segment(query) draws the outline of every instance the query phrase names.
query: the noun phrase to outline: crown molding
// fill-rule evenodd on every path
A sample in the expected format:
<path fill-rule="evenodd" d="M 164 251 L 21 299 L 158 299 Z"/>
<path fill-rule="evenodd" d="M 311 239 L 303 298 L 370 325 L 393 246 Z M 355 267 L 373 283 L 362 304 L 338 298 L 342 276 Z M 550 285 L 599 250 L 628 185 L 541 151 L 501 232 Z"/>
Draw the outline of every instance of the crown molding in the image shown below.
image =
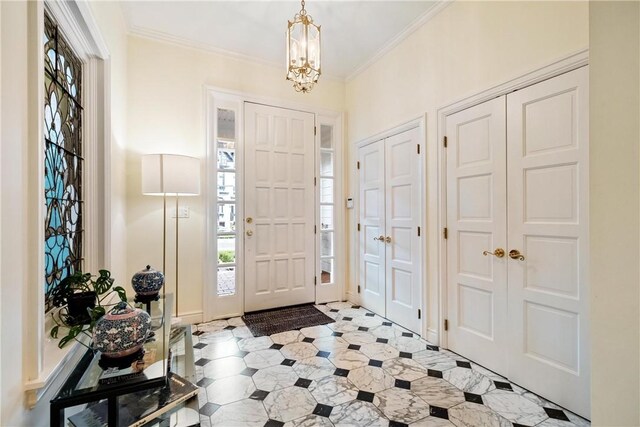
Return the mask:
<path fill-rule="evenodd" d="M 422 14 L 401 32 L 388 42 L 372 56 L 352 72 L 345 78 L 345 82 L 349 82 L 372 65 L 383 57 L 425 24 L 432 19 L 450 5 L 455 0 L 440 0 Z"/>
<path fill-rule="evenodd" d="M 277 68 L 283 67 L 282 62 L 276 62 L 228 50 L 213 46 L 207 43 L 199 42 L 190 39 L 172 35 L 164 32 L 149 29 L 141 27 L 128 23 L 129 33 L 131 35 L 155 41 L 159 41 L 181 47 L 203 51 L 227 57 L 235 60 Z M 344 78 L 339 77 L 322 73 L 321 78 L 344 83 Z"/>

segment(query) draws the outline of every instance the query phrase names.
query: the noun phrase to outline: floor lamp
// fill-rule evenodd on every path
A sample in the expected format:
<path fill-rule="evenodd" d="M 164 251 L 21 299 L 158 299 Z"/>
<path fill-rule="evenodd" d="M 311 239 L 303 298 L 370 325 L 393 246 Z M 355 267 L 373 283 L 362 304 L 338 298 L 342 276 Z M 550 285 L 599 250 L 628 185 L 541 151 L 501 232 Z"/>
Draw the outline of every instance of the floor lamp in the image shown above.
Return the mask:
<path fill-rule="evenodd" d="M 175 242 L 176 302 L 176 317 L 179 317 L 179 206 L 179 196 L 196 196 L 200 194 L 200 160 L 193 157 L 169 154 L 151 154 L 142 156 L 142 194 L 147 195 L 163 196 L 163 273 L 166 273 L 166 250 L 167 196 L 175 196 L 176 200 L 175 213 Z"/>

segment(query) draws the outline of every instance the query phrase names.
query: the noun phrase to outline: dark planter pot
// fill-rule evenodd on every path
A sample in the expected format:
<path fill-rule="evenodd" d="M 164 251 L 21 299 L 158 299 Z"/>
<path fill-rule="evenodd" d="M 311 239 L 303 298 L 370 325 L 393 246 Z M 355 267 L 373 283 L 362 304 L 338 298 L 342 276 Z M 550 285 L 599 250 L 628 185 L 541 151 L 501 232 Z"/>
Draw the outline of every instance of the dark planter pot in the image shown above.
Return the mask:
<path fill-rule="evenodd" d="M 92 291 L 75 293 L 69 296 L 67 304 L 68 308 L 68 314 L 79 323 L 79 322 L 90 319 L 86 309 L 90 308 L 94 308 L 96 304 L 96 293 Z"/>

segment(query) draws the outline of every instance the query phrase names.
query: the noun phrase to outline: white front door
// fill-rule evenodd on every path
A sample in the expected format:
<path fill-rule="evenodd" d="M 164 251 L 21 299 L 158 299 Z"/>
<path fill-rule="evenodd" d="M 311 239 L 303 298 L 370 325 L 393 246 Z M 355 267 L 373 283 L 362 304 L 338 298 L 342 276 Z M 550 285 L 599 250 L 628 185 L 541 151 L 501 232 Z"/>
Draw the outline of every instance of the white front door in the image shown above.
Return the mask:
<path fill-rule="evenodd" d="M 417 146 L 419 142 L 419 128 L 415 128 L 387 138 L 384 142 L 385 148 L 385 202 L 386 289 L 386 317 L 395 322 L 417 333 L 421 332 L 419 311 L 421 307 L 420 266 L 422 261 L 418 233 L 420 222 L 420 188 L 419 159 Z"/>
<path fill-rule="evenodd" d="M 501 97 L 446 117 L 447 152 L 447 216 L 448 238 L 447 242 L 448 282 L 448 344 L 449 348 L 495 371 L 504 372 L 507 360 L 506 354 L 507 326 L 507 258 L 499 252 L 506 249 L 506 170 L 505 97 Z"/>
<path fill-rule="evenodd" d="M 245 312 L 311 302 L 315 301 L 315 241 L 314 152 L 314 114 L 250 103 L 245 103 L 245 308 Z"/>
<path fill-rule="evenodd" d="M 384 139 L 358 149 L 358 155 L 359 169 L 359 225 L 360 229 L 359 236 L 360 257 L 359 264 L 360 301 L 363 306 L 383 316 L 385 312 L 385 198 L 384 192 L 385 188 L 384 178 L 385 170 L 385 154 Z"/>
<path fill-rule="evenodd" d="M 524 259 L 508 259 L 509 295 L 509 376 L 511 380 L 543 396 L 584 416 L 589 417 L 590 392 L 588 250 L 589 171 L 588 150 L 588 68 L 585 67 L 507 95 L 508 185 L 508 250 L 518 250 Z"/>

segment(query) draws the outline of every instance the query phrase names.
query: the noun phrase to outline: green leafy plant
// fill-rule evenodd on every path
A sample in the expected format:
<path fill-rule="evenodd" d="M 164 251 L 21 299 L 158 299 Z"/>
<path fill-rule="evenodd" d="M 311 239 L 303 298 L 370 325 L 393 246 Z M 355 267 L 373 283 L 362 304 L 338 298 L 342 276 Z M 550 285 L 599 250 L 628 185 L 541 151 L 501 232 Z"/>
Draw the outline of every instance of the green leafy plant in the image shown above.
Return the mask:
<path fill-rule="evenodd" d="M 220 250 L 218 256 L 219 254 L 219 262 L 222 263 L 227 263 L 234 262 L 235 260 L 235 251 L 231 250 Z"/>
<path fill-rule="evenodd" d="M 58 347 L 62 348 L 72 340 L 76 340 L 86 346 L 79 338 L 82 334 L 91 338 L 91 334 L 98 320 L 105 315 L 107 309 L 121 301 L 127 302 L 126 290 L 120 286 L 114 286 L 114 280 L 108 270 L 99 270 L 98 276 L 78 271 L 62 280 L 58 286 L 52 291 L 51 297 L 54 306 L 58 308 L 51 311 L 51 315 L 55 324 L 50 331 L 51 338 L 57 339 L 60 334 L 61 330 L 66 330 L 66 335 L 62 336 L 58 343 Z M 69 308 L 69 301 L 82 294 L 89 299 L 94 298 L 93 303 L 86 307 L 87 315 L 72 315 Z M 115 293 L 119 298 L 114 304 L 106 304 L 105 300 Z"/>

